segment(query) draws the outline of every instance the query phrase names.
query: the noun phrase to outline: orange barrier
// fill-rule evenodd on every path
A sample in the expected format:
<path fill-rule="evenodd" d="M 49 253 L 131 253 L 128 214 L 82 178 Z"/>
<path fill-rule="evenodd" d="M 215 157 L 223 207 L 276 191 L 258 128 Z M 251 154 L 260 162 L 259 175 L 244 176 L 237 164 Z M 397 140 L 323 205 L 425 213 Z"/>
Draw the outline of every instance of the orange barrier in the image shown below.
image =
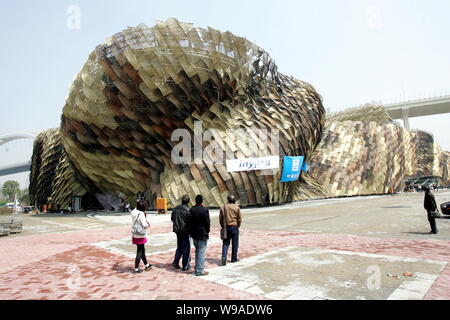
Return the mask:
<path fill-rule="evenodd" d="M 165 198 L 157 198 L 156 201 L 156 208 L 159 214 L 165 214 L 167 211 L 167 199 Z"/>

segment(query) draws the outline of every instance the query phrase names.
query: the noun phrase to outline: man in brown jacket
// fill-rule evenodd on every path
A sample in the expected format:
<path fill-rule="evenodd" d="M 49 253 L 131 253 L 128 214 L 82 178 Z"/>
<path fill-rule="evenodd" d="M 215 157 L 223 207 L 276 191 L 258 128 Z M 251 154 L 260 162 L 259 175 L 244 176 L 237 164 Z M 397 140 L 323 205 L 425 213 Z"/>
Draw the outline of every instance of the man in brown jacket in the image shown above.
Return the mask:
<path fill-rule="evenodd" d="M 222 228 L 226 228 L 226 236 L 223 240 L 222 255 L 222 265 L 225 266 L 226 265 L 226 261 L 228 249 L 230 245 L 230 240 L 232 243 L 232 249 L 231 262 L 233 263 L 239 261 L 237 257 L 239 242 L 239 230 L 242 221 L 240 209 L 236 202 L 234 195 L 229 195 L 227 198 L 229 202 L 220 209 L 219 220 L 220 224 Z"/>

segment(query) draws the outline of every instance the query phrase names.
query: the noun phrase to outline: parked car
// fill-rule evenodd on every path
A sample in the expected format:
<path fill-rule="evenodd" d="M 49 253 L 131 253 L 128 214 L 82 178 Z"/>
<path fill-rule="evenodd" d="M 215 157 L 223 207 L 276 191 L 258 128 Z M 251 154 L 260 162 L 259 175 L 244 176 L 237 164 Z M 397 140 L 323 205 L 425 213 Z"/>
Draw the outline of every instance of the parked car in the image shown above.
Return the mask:
<path fill-rule="evenodd" d="M 440 205 L 441 210 L 442 214 L 446 215 L 450 215 L 450 201 L 446 202 L 445 202 Z"/>
<path fill-rule="evenodd" d="M 35 208 L 34 206 L 24 206 L 22 212 L 24 213 L 28 213 L 36 209 Z"/>
<path fill-rule="evenodd" d="M 15 206 L 11 201 L 11 203 L 7 203 L 5 206 L 10 209 L 14 210 L 14 212 L 22 212 L 23 209 L 21 205 L 18 202 Z"/>

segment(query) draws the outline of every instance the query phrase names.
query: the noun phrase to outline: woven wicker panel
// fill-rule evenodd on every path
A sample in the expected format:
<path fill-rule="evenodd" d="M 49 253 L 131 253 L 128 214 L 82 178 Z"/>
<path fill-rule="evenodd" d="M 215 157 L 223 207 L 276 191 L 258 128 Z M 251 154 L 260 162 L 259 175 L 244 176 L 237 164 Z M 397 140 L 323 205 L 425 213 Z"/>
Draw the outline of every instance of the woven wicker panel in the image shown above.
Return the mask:
<path fill-rule="evenodd" d="M 357 107 L 346 109 L 342 111 L 334 113 L 328 114 L 326 118 L 327 123 L 330 124 L 335 122 L 352 121 L 371 121 L 375 122 L 379 124 L 385 124 L 393 122 L 383 107 L 375 104 L 368 103 L 364 105 Z"/>
<path fill-rule="evenodd" d="M 309 172 L 311 176 L 321 183 L 326 196 L 331 197 L 390 193 L 403 190 L 405 179 L 411 176 L 436 175 L 442 177 L 445 184 L 448 179 L 448 156 L 434 140 L 431 134 L 421 131 L 409 131 L 392 122 L 382 107 L 374 105 L 366 105 L 360 108 L 353 108 L 328 116 L 322 140 L 312 158 Z"/>
<path fill-rule="evenodd" d="M 308 160 L 320 140 L 324 121 L 324 111 L 320 97 L 311 85 L 279 73 L 275 64 L 267 53 L 244 38 L 210 28 L 204 29 L 171 18 L 150 28 L 143 24 L 116 34 L 97 47 L 74 80 L 63 111 L 61 129 L 61 141 L 79 180 L 85 185 L 90 185 L 104 193 L 123 194 L 132 202 L 137 192 L 146 191 L 151 197 L 160 196 L 168 198 L 171 206 L 178 204 L 183 194 L 189 194 L 192 198 L 199 193 L 204 194 L 207 205 L 216 206 L 221 205 L 229 193 L 235 194 L 242 206 L 261 204 L 268 195 L 273 202 L 291 201 L 299 191 L 316 185 L 311 179 L 289 184 L 279 184 L 279 174 L 265 175 L 258 171 L 250 172 L 227 173 L 224 164 L 205 164 L 173 165 L 170 156 L 174 143 L 169 140 L 174 129 L 184 128 L 193 133 L 194 120 L 201 120 L 205 130 L 214 128 L 223 139 L 227 139 L 226 130 L 242 128 L 263 129 L 278 129 L 280 138 L 279 155 L 305 155 Z M 237 141 L 229 142 L 229 147 L 240 157 L 252 157 L 252 146 Z M 266 143 L 253 136 L 253 144 L 262 145 Z"/>
<path fill-rule="evenodd" d="M 443 151 L 442 154 L 441 162 L 440 166 L 442 167 L 442 171 L 443 183 L 446 185 L 450 185 L 450 152 L 446 151 Z"/>
<path fill-rule="evenodd" d="M 39 134 L 34 143 L 30 176 L 30 183 L 29 187 L 31 202 L 40 206 L 49 203 L 48 198 L 53 199 L 50 201 L 56 209 L 67 209 L 71 204 L 72 196 L 82 196 L 86 193 L 86 189 L 81 185 L 75 177 L 75 174 L 70 164 L 60 140 L 60 132 L 58 128 L 47 130 Z"/>

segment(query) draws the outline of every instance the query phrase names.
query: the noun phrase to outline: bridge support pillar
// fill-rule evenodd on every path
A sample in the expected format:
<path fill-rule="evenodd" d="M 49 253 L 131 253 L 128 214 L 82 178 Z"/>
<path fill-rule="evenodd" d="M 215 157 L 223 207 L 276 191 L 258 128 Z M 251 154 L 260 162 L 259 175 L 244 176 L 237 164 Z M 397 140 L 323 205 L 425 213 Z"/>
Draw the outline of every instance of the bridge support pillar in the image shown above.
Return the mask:
<path fill-rule="evenodd" d="M 409 108 L 402 108 L 402 113 L 401 111 L 404 127 L 405 129 L 410 130 L 409 115 Z"/>

